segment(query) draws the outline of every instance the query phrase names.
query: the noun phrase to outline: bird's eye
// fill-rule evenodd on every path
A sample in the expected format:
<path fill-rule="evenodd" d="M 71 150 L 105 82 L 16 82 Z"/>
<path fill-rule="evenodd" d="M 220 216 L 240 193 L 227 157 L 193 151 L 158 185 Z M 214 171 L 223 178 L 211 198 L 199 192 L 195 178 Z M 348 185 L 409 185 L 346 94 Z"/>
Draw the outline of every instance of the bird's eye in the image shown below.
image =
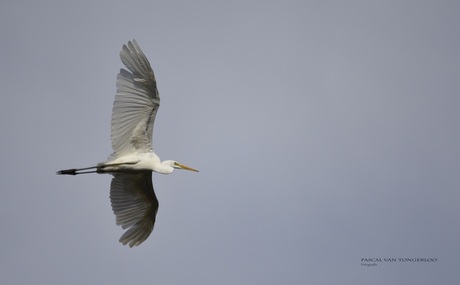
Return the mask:
<path fill-rule="evenodd" d="M 180 165 L 176 162 L 174 162 L 174 165 Z"/>

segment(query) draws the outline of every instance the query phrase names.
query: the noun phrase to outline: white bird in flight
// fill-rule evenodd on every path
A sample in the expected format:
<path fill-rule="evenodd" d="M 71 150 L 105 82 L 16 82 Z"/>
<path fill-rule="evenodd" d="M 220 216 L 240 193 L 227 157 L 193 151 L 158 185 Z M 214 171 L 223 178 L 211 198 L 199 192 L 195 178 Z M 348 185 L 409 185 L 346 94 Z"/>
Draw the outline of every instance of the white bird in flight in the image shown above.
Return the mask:
<path fill-rule="evenodd" d="M 175 169 L 182 169 L 197 172 L 199 171 L 172 160 L 168 160 L 161 162 L 159 157 L 152 150 L 152 134 L 155 117 L 160 104 L 160 100 L 155 78 L 153 71 L 146 57 L 135 40 L 122 47 L 120 58 L 129 71 L 121 69 L 117 77 L 117 93 L 113 105 L 111 124 L 111 139 L 113 151 L 107 161 L 100 163 L 96 166 L 76 169 L 68 169 L 57 171 L 58 175 L 74 175 L 91 173 L 110 174 L 114 176 L 111 182 L 110 191 L 110 196 L 112 208 L 116 217 L 116 223 L 124 229 L 128 229 L 121 237 L 119 241 L 124 245 L 129 244 L 130 247 L 138 246 L 148 238 L 153 229 L 159 204 L 153 189 L 152 178 L 152 171 L 164 174 L 170 174 Z"/>

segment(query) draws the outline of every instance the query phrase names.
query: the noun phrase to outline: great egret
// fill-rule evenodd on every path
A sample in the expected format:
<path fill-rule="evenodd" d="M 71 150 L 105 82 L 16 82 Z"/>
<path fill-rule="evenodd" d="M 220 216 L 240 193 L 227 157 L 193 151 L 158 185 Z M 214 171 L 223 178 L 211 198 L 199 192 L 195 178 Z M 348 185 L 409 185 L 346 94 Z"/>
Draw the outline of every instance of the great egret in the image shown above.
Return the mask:
<path fill-rule="evenodd" d="M 116 218 L 116 223 L 124 229 L 128 229 L 121 237 L 119 241 L 124 245 L 129 244 L 130 247 L 138 246 L 148 238 L 153 229 L 159 204 L 153 189 L 152 178 L 152 171 L 164 174 L 170 174 L 175 169 L 183 169 L 197 172 L 199 171 L 172 160 L 168 160 L 161 162 L 159 157 L 152 150 L 152 134 L 155 117 L 160 104 L 160 99 L 153 71 L 148 61 L 135 40 L 122 47 L 120 58 L 129 71 L 121 69 L 117 77 L 117 92 L 113 105 L 111 124 L 111 139 L 113 151 L 108 160 L 92 167 L 60 170 L 56 174 L 63 175 L 74 175 L 92 173 L 107 173 L 114 176 L 111 182 L 110 193 L 111 204 Z"/>

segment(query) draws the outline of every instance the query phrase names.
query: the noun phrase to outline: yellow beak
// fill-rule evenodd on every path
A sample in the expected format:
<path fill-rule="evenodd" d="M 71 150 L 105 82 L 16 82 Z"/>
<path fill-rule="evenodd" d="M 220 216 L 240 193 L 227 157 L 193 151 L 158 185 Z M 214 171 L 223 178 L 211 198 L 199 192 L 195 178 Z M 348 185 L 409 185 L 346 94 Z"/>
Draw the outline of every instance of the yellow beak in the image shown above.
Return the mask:
<path fill-rule="evenodd" d="M 176 162 L 176 165 L 180 167 L 182 169 L 191 171 L 196 172 L 200 172 L 196 169 L 194 169 L 185 165 L 181 164 Z"/>

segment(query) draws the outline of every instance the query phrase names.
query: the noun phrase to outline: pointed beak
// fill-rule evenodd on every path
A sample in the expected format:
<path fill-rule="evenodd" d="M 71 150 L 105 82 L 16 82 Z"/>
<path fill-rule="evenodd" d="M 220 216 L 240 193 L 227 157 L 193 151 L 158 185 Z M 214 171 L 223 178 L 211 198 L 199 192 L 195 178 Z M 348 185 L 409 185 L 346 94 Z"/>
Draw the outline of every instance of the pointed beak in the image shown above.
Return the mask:
<path fill-rule="evenodd" d="M 179 163 L 176 163 L 177 166 L 179 166 L 179 168 L 186 170 L 187 170 L 195 172 L 199 172 L 199 171 L 195 169 Z"/>

